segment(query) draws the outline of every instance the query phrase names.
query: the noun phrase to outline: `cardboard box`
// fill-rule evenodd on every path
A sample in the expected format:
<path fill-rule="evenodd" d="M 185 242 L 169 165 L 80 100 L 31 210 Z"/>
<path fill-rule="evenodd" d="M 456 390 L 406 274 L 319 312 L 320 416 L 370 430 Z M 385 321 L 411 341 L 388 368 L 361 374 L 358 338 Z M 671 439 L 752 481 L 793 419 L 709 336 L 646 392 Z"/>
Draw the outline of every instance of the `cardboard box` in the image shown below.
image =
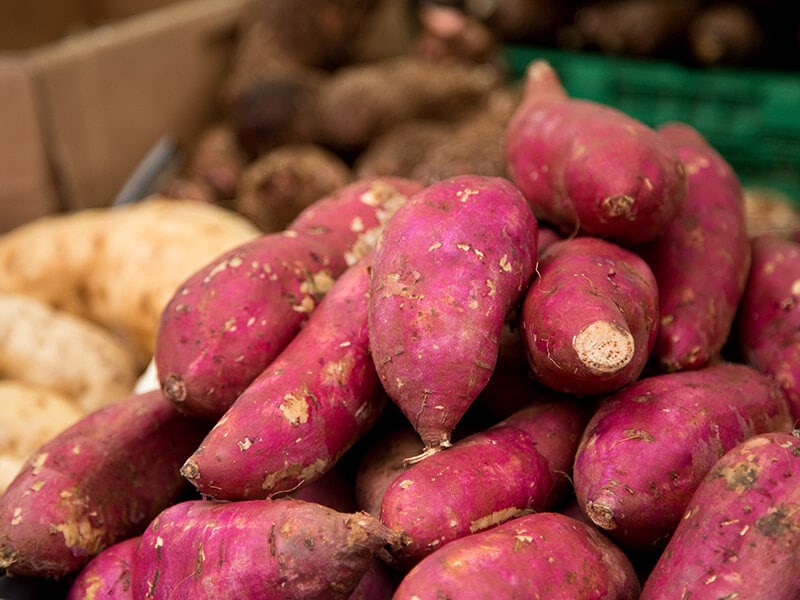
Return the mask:
<path fill-rule="evenodd" d="M 6 0 L 0 4 L 0 210 L 0 233 L 44 214 L 109 205 L 133 169 L 159 139 L 170 135 L 179 143 L 188 143 L 216 114 L 219 87 L 232 58 L 238 14 L 246 0 Z"/>

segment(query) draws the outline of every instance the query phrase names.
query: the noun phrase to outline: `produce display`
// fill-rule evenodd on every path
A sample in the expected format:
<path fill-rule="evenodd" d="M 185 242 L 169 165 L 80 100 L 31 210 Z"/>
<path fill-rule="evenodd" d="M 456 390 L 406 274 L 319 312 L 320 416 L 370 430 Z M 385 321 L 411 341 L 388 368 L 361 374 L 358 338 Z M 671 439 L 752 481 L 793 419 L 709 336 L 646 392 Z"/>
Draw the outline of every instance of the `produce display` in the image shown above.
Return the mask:
<path fill-rule="evenodd" d="M 498 2 L 494 13 L 442 21 L 438 6 L 419 6 L 417 29 L 392 30 L 400 3 L 359 0 L 252 0 L 243 13 L 235 62 L 220 94 L 221 117 L 196 139 L 181 170 L 160 181 L 159 189 L 134 203 L 41 218 L 0 236 L 0 394 L 7 414 L 0 432 L 0 582 L 13 585 L 55 584 L 64 599 L 114 598 L 121 600 L 188 598 L 379 600 L 538 598 L 545 600 L 796 599 L 800 593 L 791 568 L 800 558 L 800 474 L 795 463 L 800 453 L 800 343 L 796 324 L 800 295 L 800 217 L 791 200 L 745 186 L 727 160 L 690 123 L 668 122 L 653 128 L 610 106 L 570 97 L 548 61 L 532 60 L 522 80 L 509 80 L 479 25 L 511 40 L 521 35 L 527 10 L 538 7 L 550 33 L 568 16 L 568 4 Z M 672 5 L 672 17 L 686 24 L 694 1 Z"/>

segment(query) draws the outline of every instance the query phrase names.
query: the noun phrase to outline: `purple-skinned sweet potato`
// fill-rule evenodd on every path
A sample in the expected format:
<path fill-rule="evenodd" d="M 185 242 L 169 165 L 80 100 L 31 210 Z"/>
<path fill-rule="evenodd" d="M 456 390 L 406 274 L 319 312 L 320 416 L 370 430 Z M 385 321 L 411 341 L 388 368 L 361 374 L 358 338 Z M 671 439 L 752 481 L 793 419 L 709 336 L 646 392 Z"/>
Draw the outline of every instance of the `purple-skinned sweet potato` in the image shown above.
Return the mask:
<path fill-rule="evenodd" d="M 70 584 L 67 595 L 66 600 L 133 600 L 133 593 L 131 587 L 131 571 L 133 558 L 141 536 L 134 536 L 120 541 L 105 549 L 98 554 L 85 565 Z"/>
<path fill-rule="evenodd" d="M 751 267 L 734 326 L 734 345 L 746 363 L 776 380 L 789 401 L 795 422 L 800 420 L 800 283 L 800 243 L 776 234 L 764 233 L 751 239 Z"/>
<path fill-rule="evenodd" d="M 404 543 L 397 548 L 394 555 L 400 565 L 411 566 L 441 546 L 461 537 L 492 527 L 527 512 L 549 510 L 564 499 L 569 488 L 569 476 L 577 445 L 588 418 L 588 411 L 578 402 L 562 395 L 539 398 L 494 426 L 456 441 L 451 447 L 410 466 L 394 478 L 383 495 L 380 516 L 382 522 L 403 536 Z"/>
<path fill-rule="evenodd" d="M 527 67 L 523 99 L 506 127 L 505 150 L 509 175 L 525 195 L 538 218 L 554 225 L 564 234 L 580 233 L 612 240 L 627 246 L 650 241 L 662 233 L 683 204 L 687 192 L 685 168 L 675 151 L 648 126 L 617 109 L 594 101 L 569 97 L 553 67 L 544 60 L 536 60 Z"/>
<path fill-rule="evenodd" d="M 442 598 L 469 598 L 473 600 L 492 600 L 498 598 L 545 598 L 549 600 L 637 600 L 641 587 L 631 562 L 621 549 L 594 527 L 558 513 L 541 512 L 512 519 L 493 528 L 452 541 L 420 561 L 402 578 L 393 600 L 438 600 Z"/>
<path fill-rule="evenodd" d="M 639 378 L 648 361 L 658 332 L 658 286 L 651 269 L 639 255 L 615 243 L 595 237 L 578 237 L 566 239 L 550 244 L 540 256 L 537 278 L 526 293 L 521 310 L 521 326 L 529 364 L 534 378 L 552 389 L 582 396 L 597 396 L 615 391 Z"/>
<path fill-rule="evenodd" d="M 382 178 L 354 182 L 319 200 L 303 211 L 286 231 L 267 234 L 232 249 L 193 274 L 178 287 L 162 314 L 156 343 L 155 360 L 162 390 L 186 414 L 216 421 L 253 380 L 269 365 L 294 337 L 337 277 L 371 248 L 383 224 L 408 195 L 420 189 L 422 184 L 399 178 Z"/>
<path fill-rule="evenodd" d="M 641 600 L 661 600 L 684 598 L 695 600 L 763 598 L 773 600 L 795 600 L 798 596 L 796 566 L 800 557 L 800 451 L 800 440 L 790 432 L 776 432 L 751 437 L 729 451 L 716 462 L 697 488 L 677 528 L 644 584 Z"/>
<path fill-rule="evenodd" d="M 735 363 L 716 363 L 700 369 L 655 375 L 641 379 L 606 399 L 593 415 L 586 428 L 575 458 L 573 480 L 576 497 L 589 518 L 624 547 L 649 552 L 661 550 L 679 522 L 692 494 L 706 473 L 723 454 L 748 437 L 771 431 L 792 431 L 792 420 L 787 401 L 771 379 L 748 366 Z"/>
<path fill-rule="evenodd" d="M 315 598 L 321 600 L 347 599 L 387 544 L 395 543 L 394 535 L 375 518 L 365 513 L 343 513 L 313 502 L 282 498 L 231 502 L 208 500 L 189 500 L 172 505 L 156 516 L 144 532 L 134 557 L 132 576 L 134 597 L 144 599 L 217 597 L 222 589 L 226 597 L 256 600 Z"/>
<path fill-rule="evenodd" d="M 126 397 L 89 414 L 44 444 L 33 454 L 0 498 L 0 565 L 12 574 L 56 579 L 78 571 L 94 556 L 110 545 L 140 533 L 155 515 L 178 498 L 189 486 L 179 472 L 181 464 L 208 431 L 208 423 L 181 415 L 159 389 Z"/>
<path fill-rule="evenodd" d="M 686 167 L 688 182 L 686 202 L 663 234 L 639 251 L 649 264 L 658 282 L 660 326 L 652 357 L 662 370 L 669 371 L 700 368 L 719 356 L 731 330 L 738 305 L 743 293 L 750 266 L 750 245 L 745 218 L 743 190 L 736 173 L 723 157 L 692 126 L 682 123 L 669 123 L 657 128 L 658 134 L 673 146 Z"/>
<path fill-rule="evenodd" d="M 403 203 L 386 225 L 375 247 L 369 313 L 369 337 L 377 372 L 386 391 L 419 434 L 428 453 L 449 446 L 452 431 L 488 381 L 496 363 L 503 324 L 524 293 L 533 277 L 537 253 L 537 221 L 520 191 L 508 179 L 464 174 L 433 183 Z"/>
<path fill-rule="evenodd" d="M 305 325 L 280 354 L 237 398 L 182 467 L 181 472 L 204 495 L 218 499 L 237 500 L 261 498 L 292 490 L 323 475 L 376 421 L 386 403 L 386 395 L 378 378 L 370 352 L 367 321 L 371 253 L 340 276 L 313 312 Z"/>

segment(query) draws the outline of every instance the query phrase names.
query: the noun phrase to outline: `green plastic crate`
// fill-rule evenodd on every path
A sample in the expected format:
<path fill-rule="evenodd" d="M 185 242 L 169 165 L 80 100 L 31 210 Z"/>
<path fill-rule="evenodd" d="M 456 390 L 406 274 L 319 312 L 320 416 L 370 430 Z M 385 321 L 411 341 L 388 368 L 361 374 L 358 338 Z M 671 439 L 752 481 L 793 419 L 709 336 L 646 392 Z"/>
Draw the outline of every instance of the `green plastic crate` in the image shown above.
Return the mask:
<path fill-rule="evenodd" d="M 653 127 L 671 121 L 680 121 L 694 126 L 731 164 L 745 185 L 769 187 L 783 192 L 800 205 L 800 73 L 747 70 L 728 68 L 693 68 L 662 60 L 647 60 L 524 46 L 508 46 L 505 50 L 512 77 L 521 78 L 528 64 L 538 58 L 547 60 L 557 71 L 570 96 L 590 99 L 615 107 Z"/>

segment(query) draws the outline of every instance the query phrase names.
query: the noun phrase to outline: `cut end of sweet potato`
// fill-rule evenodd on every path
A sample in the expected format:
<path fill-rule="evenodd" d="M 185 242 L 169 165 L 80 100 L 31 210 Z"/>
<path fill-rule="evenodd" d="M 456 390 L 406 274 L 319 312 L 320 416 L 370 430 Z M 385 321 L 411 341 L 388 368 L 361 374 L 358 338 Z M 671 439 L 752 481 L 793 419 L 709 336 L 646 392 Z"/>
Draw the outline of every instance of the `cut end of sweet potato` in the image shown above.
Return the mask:
<path fill-rule="evenodd" d="M 616 529 L 617 525 L 612 508 L 600 500 L 588 500 L 585 506 L 586 515 L 590 518 L 592 522 L 602 529 L 607 530 L 611 530 Z"/>
<path fill-rule="evenodd" d="M 603 320 L 591 323 L 582 329 L 573 339 L 573 348 L 582 364 L 592 372 L 600 374 L 614 373 L 625 367 L 633 358 L 635 354 L 635 344 L 634 339 L 630 332 L 614 323 Z"/>
<path fill-rule="evenodd" d="M 163 393 L 171 402 L 179 404 L 185 401 L 187 394 L 186 385 L 180 376 L 176 374 L 170 374 L 165 379 L 162 385 Z"/>
<path fill-rule="evenodd" d="M 193 484 L 199 479 L 200 475 L 200 471 L 199 467 L 196 462 L 192 458 L 188 458 L 184 463 L 180 470 L 181 475 Z"/>

